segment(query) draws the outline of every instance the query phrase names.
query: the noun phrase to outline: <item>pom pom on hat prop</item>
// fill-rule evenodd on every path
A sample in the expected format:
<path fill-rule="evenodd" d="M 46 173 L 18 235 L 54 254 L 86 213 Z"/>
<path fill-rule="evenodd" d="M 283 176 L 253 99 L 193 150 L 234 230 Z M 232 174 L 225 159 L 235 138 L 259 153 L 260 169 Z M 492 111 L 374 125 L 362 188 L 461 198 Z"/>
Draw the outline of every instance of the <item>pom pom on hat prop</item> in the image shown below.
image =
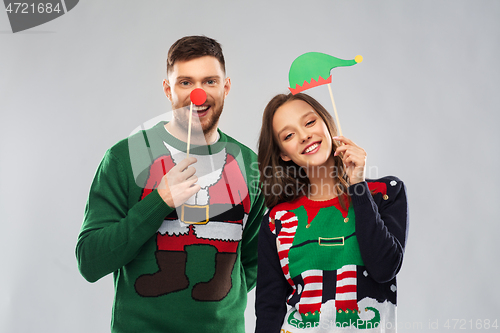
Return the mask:
<path fill-rule="evenodd" d="M 191 136 L 192 118 L 193 104 L 198 106 L 203 104 L 206 100 L 207 96 L 205 91 L 204 90 L 200 88 L 195 88 L 197 89 L 192 90 L 190 94 L 190 98 L 191 102 L 190 104 L 189 121 L 188 127 L 187 148 L 187 154 L 186 158 L 189 157 L 190 142 Z"/>
<path fill-rule="evenodd" d="M 363 61 L 363 57 L 359 55 L 352 60 L 345 60 L 337 58 L 327 54 L 316 52 L 310 52 L 301 55 L 294 60 L 289 71 L 289 81 L 290 87 L 289 89 L 293 95 L 311 88 L 322 85 L 327 84 L 332 102 L 336 119 L 339 134 L 342 135 L 342 132 L 330 85 L 332 78 L 330 71 L 334 68 L 338 67 L 351 66 Z"/>

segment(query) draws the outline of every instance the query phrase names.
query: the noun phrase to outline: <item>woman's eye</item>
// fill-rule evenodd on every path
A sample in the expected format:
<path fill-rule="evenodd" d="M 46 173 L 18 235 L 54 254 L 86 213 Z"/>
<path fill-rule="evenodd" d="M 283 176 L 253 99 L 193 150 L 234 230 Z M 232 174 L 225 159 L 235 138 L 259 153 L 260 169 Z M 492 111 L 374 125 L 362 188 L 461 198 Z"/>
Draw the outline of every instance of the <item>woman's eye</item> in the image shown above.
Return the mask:
<path fill-rule="evenodd" d="M 288 135 L 284 137 L 284 140 L 287 140 L 291 138 L 292 136 L 292 134 L 288 134 Z"/>
<path fill-rule="evenodd" d="M 309 121 L 306 125 L 306 126 L 310 126 L 314 124 L 316 120 L 311 120 L 313 121 Z"/>

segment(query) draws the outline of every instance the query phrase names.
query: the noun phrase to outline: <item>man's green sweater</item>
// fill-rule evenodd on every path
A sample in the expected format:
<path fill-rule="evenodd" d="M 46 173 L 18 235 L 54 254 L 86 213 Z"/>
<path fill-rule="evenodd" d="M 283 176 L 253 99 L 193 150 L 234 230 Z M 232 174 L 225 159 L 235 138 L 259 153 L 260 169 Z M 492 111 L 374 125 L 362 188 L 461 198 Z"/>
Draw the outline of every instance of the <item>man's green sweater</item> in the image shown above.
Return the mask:
<path fill-rule="evenodd" d="M 239 142 L 219 131 L 220 138 L 217 143 L 207 146 L 191 146 L 190 155 L 199 159 L 195 166 L 202 190 L 182 207 L 174 209 L 166 204 L 156 190 L 163 175 L 185 157 L 186 144 L 169 134 L 164 127 L 162 122 L 150 129 L 140 132 L 118 143 L 107 151 L 99 166 L 92 184 L 76 249 L 78 264 L 81 274 L 91 283 L 113 272 L 115 292 L 111 324 L 112 332 L 244 332 L 244 312 L 247 292 L 256 285 L 257 236 L 264 209 L 263 198 L 258 187 L 258 171 L 255 153 Z"/>

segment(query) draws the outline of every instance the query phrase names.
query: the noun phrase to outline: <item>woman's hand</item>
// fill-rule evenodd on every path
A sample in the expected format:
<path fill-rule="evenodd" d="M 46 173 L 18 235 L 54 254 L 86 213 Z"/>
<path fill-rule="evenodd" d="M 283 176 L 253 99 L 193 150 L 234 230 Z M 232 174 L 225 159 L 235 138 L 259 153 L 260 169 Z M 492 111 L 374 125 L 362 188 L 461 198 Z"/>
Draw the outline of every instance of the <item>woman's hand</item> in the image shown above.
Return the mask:
<path fill-rule="evenodd" d="M 333 156 L 337 156 L 343 153 L 343 162 L 345 166 L 347 174 L 349 178 L 349 183 L 352 185 L 361 182 L 365 181 L 366 153 L 363 149 L 350 140 L 342 136 L 333 137 L 333 139 L 343 143 L 343 145 L 339 146 L 336 150 Z"/>

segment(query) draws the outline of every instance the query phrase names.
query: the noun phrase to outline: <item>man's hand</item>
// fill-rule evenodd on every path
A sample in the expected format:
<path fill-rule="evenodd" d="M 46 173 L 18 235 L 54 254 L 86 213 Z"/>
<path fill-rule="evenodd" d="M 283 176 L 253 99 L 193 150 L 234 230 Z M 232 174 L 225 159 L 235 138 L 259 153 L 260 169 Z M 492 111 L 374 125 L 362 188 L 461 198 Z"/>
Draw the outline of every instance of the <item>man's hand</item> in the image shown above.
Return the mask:
<path fill-rule="evenodd" d="M 158 192 L 164 201 L 172 208 L 176 208 L 180 206 L 188 200 L 192 196 L 200 190 L 200 186 L 196 184 L 198 178 L 195 174 L 196 171 L 194 167 L 190 166 L 197 161 L 195 157 L 188 157 L 180 162 L 164 175 L 158 188 Z"/>

